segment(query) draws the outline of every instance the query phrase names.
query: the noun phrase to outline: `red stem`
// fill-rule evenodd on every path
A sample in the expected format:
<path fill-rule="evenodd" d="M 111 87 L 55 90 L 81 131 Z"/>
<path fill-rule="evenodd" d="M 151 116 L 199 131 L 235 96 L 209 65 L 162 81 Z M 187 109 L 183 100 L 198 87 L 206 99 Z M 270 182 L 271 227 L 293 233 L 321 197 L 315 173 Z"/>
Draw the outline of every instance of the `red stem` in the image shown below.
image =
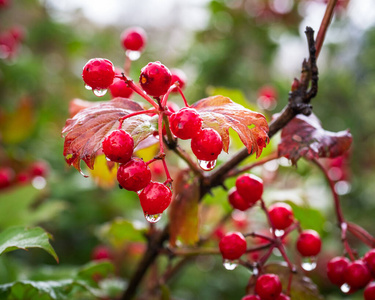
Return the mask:
<path fill-rule="evenodd" d="M 263 210 L 266 215 L 267 219 L 268 222 L 270 227 L 271 227 L 273 236 L 275 240 L 277 238 L 275 232 L 275 228 L 273 224 L 269 215 L 268 209 L 266 207 L 264 202 L 262 198 L 260 200 L 262 210 Z"/>
<path fill-rule="evenodd" d="M 186 99 L 184 94 L 183 94 L 182 90 L 178 84 L 177 87 L 177 88 L 183 100 L 186 107 L 190 107 L 189 106 Z"/>
<path fill-rule="evenodd" d="M 360 226 L 356 224 L 349 222 L 347 223 L 348 231 L 351 233 L 359 239 L 364 243 L 370 247 L 373 248 L 375 247 L 375 238 L 368 232 Z"/>
<path fill-rule="evenodd" d="M 351 260 L 351 261 L 355 261 L 355 257 L 349 244 L 348 243 L 346 235 L 347 231 L 347 223 L 343 222 L 345 223 L 341 223 L 341 239 L 344 245 L 345 249 Z"/>

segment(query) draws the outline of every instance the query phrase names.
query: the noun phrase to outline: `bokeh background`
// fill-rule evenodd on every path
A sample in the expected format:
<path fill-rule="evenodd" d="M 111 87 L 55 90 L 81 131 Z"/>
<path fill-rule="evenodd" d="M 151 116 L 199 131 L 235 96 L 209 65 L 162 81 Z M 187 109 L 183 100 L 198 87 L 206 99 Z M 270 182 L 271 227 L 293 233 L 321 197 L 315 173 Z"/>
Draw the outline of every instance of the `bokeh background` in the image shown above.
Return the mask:
<path fill-rule="evenodd" d="M 141 228 L 146 225 L 136 195 L 117 188 L 113 173 L 107 171 L 104 158 L 98 161 L 94 173 L 84 170 L 91 177 L 85 178 L 64 162 L 61 131 L 69 114 L 69 102 L 76 98 L 92 101 L 110 100 L 109 93 L 100 99 L 84 88 L 81 77 L 82 67 L 91 57 L 109 58 L 116 66 L 123 67 L 125 55 L 120 43 L 120 33 L 130 26 L 141 26 L 146 30 L 148 37 L 147 47 L 139 59 L 133 62 L 130 75 L 136 82 L 142 67 L 151 61 L 160 61 L 170 68 L 179 68 L 187 74 L 186 98 L 191 103 L 213 94 L 222 94 L 252 109 L 264 113 L 269 119 L 286 104 L 292 80 L 299 76 L 302 59 L 308 55 L 303 31 L 309 25 L 317 32 L 326 7 L 325 0 L 252 0 L 126 1 L 114 0 L 102 1 L 44 0 L 1 0 L 0 5 L 0 174 L 11 174 L 11 183 L 0 185 L 0 231 L 15 225 L 40 225 L 54 236 L 52 243 L 60 259 L 59 265 L 41 250 L 17 251 L 0 257 L 0 284 L 22 279 L 43 280 L 65 278 L 73 270 L 92 260 L 99 245 L 111 252 L 110 258 L 117 263 L 116 273 L 108 284 L 113 295 L 119 295 L 144 249 L 144 241 L 137 230 L 114 241 L 108 237 L 108 227 L 117 217 Z M 313 100 L 314 112 L 320 119 L 325 129 L 336 132 L 349 128 L 354 140 L 349 154 L 337 161 L 329 161 L 338 192 L 341 196 L 344 212 L 348 219 L 358 223 L 374 234 L 375 122 L 375 1 L 340 0 L 318 62 L 320 76 L 318 96 Z M 325 263 L 330 257 L 343 253 L 333 214 L 331 196 L 322 175 L 315 167 L 301 160 L 297 169 L 284 160 L 253 170 L 263 176 L 268 184 L 265 201 L 286 200 L 304 207 L 300 212 L 303 224 L 320 232 L 324 238 L 324 250 L 317 269 L 310 274 L 326 299 L 361 299 L 361 293 L 345 296 L 327 282 L 324 272 Z M 231 272 L 223 270 L 220 257 L 198 257 L 170 282 L 171 299 L 241 299 L 250 275 L 241 267 Z M 225 192 L 218 190 L 204 201 L 204 227 L 215 221 L 213 215 L 229 211 Z M 263 228 L 264 220 L 255 212 L 250 212 L 242 223 L 244 216 L 233 216 L 224 230 L 242 227 L 241 231 Z M 368 249 L 354 240 L 350 240 L 360 255 Z M 171 162 L 176 170 L 185 166 L 172 155 Z M 234 153 L 240 146 L 234 137 L 230 154 Z M 266 152 L 271 153 L 277 146 L 277 136 Z M 140 154 L 152 157 L 155 149 L 148 149 Z M 81 294 L 68 299 L 91 299 L 88 295 Z M 181 105 L 181 98 L 174 96 L 174 101 Z M 223 155 L 221 162 L 231 157 Z"/>

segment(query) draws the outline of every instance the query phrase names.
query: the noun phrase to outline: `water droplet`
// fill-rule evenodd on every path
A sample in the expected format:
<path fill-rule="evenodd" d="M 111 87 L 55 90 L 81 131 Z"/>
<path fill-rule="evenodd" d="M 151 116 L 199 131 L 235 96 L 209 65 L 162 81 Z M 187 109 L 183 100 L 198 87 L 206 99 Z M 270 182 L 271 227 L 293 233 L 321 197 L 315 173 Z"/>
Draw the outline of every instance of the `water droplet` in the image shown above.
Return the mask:
<path fill-rule="evenodd" d="M 127 58 L 128 56 L 130 60 L 133 61 L 138 60 L 141 55 L 141 53 L 142 52 L 138 51 L 127 50 L 126 52 Z"/>
<path fill-rule="evenodd" d="M 100 97 L 104 96 L 107 92 L 107 89 L 97 89 L 93 90 L 93 92 L 96 96 Z"/>
<path fill-rule="evenodd" d="M 275 235 L 278 237 L 280 237 L 284 235 L 284 230 L 280 230 L 276 229 L 275 231 Z"/>
<path fill-rule="evenodd" d="M 151 223 L 155 223 L 159 221 L 161 219 L 162 215 L 161 213 L 159 214 L 145 214 L 145 217 L 147 221 Z"/>
<path fill-rule="evenodd" d="M 275 256 L 281 257 L 282 255 L 279 249 L 278 248 L 274 248 L 272 252 Z"/>
<path fill-rule="evenodd" d="M 39 190 L 43 189 L 46 185 L 46 181 L 44 177 L 40 176 L 35 176 L 37 177 L 33 178 L 32 183 L 33 187 Z"/>
<path fill-rule="evenodd" d="M 205 171 L 209 171 L 215 168 L 216 164 L 216 160 L 210 161 L 198 160 L 198 163 L 201 169 Z"/>
<path fill-rule="evenodd" d="M 316 258 L 317 257 L 304 257 L 302 260 L 302 265 L 301 263 L 302 268 L 306 271 L 311 271 L 315 269 L 317 265 Z"/>
<path fill-rule="evenodd" d="M 258 268 L 254 266 L 252 272 L 254 276 L 258 276 L 259 272 L 259 269 Z"/>
<path fill-rule="evenodd" d="M 86 84 L 85 87 L 87 90 L 92 90 L 92 87 Z"/>
<path fill-rule="evenodd" d="M 167 182 L 165 185 L 170 189 L 173 194 L 173 187 L 172 182 Z"/>
<path fill-rule="evenodd" d="M 237 263 L 231 260 L 225 259 L 224 258 L 223 265 L 226 270 L 234 270 L 238 265 Z"/>
<path fill-rule="evenodd" d="M 350 290 L 350 286 L 346 283 L 344 283 L 340 288 L 340 290 L 344 293 L 348 293 Z"/>

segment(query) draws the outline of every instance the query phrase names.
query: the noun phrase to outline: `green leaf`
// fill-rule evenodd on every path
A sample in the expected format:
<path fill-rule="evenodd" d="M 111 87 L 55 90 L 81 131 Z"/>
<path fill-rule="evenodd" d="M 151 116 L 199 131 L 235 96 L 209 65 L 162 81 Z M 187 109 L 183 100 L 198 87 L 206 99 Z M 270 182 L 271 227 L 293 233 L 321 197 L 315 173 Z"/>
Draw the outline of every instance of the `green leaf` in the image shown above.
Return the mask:
<path fill-rule="evenodd" d="M 88 282 L 93 286 L 96 286 L 97 284 L 94 279 L 94 277 L 96 277 L 103 278 L 108 277 L 109 274 L 113 274 L 114 270 L 114 268 L 113 264 L 108 261 L 92 261 L 82 267 L 78 272 L 76 276 L 77 279 L 84 280 Z"/>
<path fill-rule="evenodd" d="M 4 253 L 18 249 L 23 249 L 25 250 L 29 248 L 40 248 L 46 251 L 55 258 L 57 262 L 59 261 L 56 253 L 49 242 L 51 236 L 40 227 L 31 228 L 19 227 L 12 227 L 7 229 L 0 233 L 0 255 Z"/>

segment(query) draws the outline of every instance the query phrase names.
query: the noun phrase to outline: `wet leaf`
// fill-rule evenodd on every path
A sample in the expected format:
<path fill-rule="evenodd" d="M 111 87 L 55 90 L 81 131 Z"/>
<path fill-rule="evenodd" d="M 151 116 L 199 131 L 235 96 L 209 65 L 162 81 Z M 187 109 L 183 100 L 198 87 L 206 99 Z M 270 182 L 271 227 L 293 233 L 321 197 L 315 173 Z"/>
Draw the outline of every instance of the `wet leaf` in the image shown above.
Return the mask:
<path fill-rule="evenodd" d="M 191 107 L 197 109 L 197 110 L 203 119 L 203 126 L 213 128 L 221 135 L 223 142 L 223 151 L 228 152 L 230 139 L 229 138 L 229 128 L 232 128 L 238 135 L 242 142 L 247 148 L 249 153 L 256 152 L 256 156 L 259 157 L 263 148 L 269 143 L 268 132 L 268 125 L 264 116 L 260 113 L 254 112 L 234 102 L 229 98 L 222 96 L 213 96 L 201 100 L 193 104 Z"/>
<path fill-rule="evenodd" d="M 308 117 L 303 115 L 297 115 L 282 131 L 281 136 L 281 140 L 278 147 L 279 156 L 283 156 L 291 160 L 294 165 L 300 157 L 304 157 L 310 160 L 316 158 L 333 158 L 342 155 L 350 148 L 352 141 L 352 136 L 348 130 L 337 132 L 331 132 L 323 129 L 319 120 L 316 116 L 312 114 Z"/>
<path fill-rule="evenodd" d="M 170 238 L 169 242 L 172 247 L 176 247 L 176 242 L 178 238 L 185 244 L 192 245 L 198 241 L 198 222 L 199 218 L 198 213 L 199 192 L 197 179 L 192 179 L 190 173 L 186 170 L 180 172 L 174 182 L 173 190 L 174 189 L 172 202 L 169 209 L 170 229 Z"/>
<path fill-rule="evenodd" d="M 116 98 L 110 101 L 100 103 L 88 107 L 79 111 L 73 118 L 67 120 L 65 126 L 62 131 L 62 134 L 65 135 L 64 154 L 66 160 L 69 165 L 73 165 L 77 170 L 81 172 L 80 161 L 83 160 L 90 169 L 93 169 L 96 156 L 101 152 L 102 146 L 102 142 L 107 135 L 114 130 L 118 129 L 119 125 L 119 118 L 120 118 L 132 113 L 144 110 L 141 105 L 134 101 L 122 98 Z M 132 135 L 136 147 L 144 140 L 151 136 L 156 129 L 157 118 L 145 114 L 141 114 L 127 119 L 122 123 L 122 129 Z"/>

